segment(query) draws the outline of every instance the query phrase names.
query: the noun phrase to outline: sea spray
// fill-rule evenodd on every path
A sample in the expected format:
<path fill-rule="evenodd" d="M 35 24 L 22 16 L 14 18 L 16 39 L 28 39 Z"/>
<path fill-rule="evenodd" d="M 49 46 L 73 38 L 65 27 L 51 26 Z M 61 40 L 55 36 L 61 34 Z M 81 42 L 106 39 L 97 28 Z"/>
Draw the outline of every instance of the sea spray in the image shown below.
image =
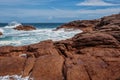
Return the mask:
<path fill-rule="evenodd" d="M 4 33 L 4 29 L 0 28 L 0 32 Z"/>
<path fill-rule="evenodd" d="M 11 75 L 7 75 L 5 76 L 0 76 L 0 80 L 33 80 L 33 78 L 29 78 L 29 76 L 25 77 L 23 77 L 20 75 L 21 76 L 17 75 L 13 75 L 9 76 Z"/>
<path fill-rule="evenodd" d="M 10 23 L 6 26 L 4 27 L 7 28 L 15 28 L 17 26 L 22 25 L 22 24 L 15 21 L 14 21 Z"/>
<path fill-rule="evenodd" d="M 47 24 L 47 23 L 43 25 L 45 26 L 41 26 L 44 24 L 39 24 L 36 26 L 38 27 L 34 26 L 38 29 L 35 30 L 29 31 L 24 31 L 14 30 L 12 27 L 14 26 L 9 27 L 11 26 L 7 27 L 6 26 L 1 28 L 4 30 L 4 34 L 1 38 L 0 36 L 0 46 L 12 45 L 13 46 L 20 46 L 32 44 L 37 43 L 41 41 L 47 40 L 50 39 L 54 41 L 63 40 L 73 37 L 75 34 L 83 32 L 80 30 L 76 30 L 68 29 L 70 30 L 63 29 L 57 30 L 59 31 L 55 31 L 53 30 L 59 25 L 57 24 Z M 52 26 L 56 26 L 56 27 L 52 27 Z M 19 25 L 21 24 L 20 22 Z"/>

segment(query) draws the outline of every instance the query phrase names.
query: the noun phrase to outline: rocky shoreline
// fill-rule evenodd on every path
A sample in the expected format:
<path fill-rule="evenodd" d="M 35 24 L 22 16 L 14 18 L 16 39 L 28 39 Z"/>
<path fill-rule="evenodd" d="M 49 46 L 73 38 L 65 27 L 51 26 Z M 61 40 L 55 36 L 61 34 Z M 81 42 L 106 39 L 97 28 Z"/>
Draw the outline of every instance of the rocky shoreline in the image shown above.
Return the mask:
<path fill-rule="evenodd" d="M 71 29 L 69 28 L 79 29 L 83 30 L 83 33 L 76 34 L 73 38 L 68 39 L 54 42 L 52 40 L 48 40 L 40 42 L 36 44 L 31 44 L 31 45 L 15 47 L 11 46 L 4 46 L 0 47 L 0 76 L 13 75 L 22 75 L 22 77 L 24 77 L 29 76 L 35 80 L 120 80 L 120 14 L 114 14 L 116 15 L 107 16 L 99 19 L 93 20 L 74 21 L 63 25 L 62 26 L 57 28 L 56 30 L 58 30 L 62 28 L 66 28 Z"/>
<path fill-rule="evenodd" d="M 33 26 L 27 25 L 18 25 L 20 26 L 16 26 L 16 27 L 12 29 L 18 30 L 22 30 L 27 31 L 35 30 L 37 29 Z"/>
<path fill-rule="evenodd" d="M 18 25 L 20 26 L 16 26 L 16 27 L 12 29 L 17 30 L 28 31 L 35 30 L 37 29 L 33 26 L 27 25 Z M 4 35 L 2 34 L 4 33 L 0 31 L 0 36 Z"/>

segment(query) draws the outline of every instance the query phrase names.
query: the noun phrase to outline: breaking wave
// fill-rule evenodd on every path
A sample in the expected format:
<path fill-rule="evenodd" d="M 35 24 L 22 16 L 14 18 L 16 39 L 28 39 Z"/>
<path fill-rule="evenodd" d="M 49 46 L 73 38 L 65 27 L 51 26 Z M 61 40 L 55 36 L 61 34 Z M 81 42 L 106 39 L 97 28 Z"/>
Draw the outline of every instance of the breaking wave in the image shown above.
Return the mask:
<path fill-rule="evenodd" d="M 4 30 L 5 29 L 0 28 L 0 32 L 2 32 L 3 34 Z"/>
<path fill-rule="evenodd" d="M 28 31 L 20 31 L 12 29 L 12 28 L 16 26 L 16 24 L 15 22 L 15 25 L 11 26 L 7 27 L 9 26 L 2 27 L 1 30 L 2 31 L 3 29 L 4 34 L 3 34 L 1 38 L 0 36 L 0 46 L 4 46 L 8 45 L 19 46 L 27 45 L 37 43 L 41 41 L 50 39 L 54 41 L 63 40 L 73 37 L 75 34 L 82 32 L 81 30 L 69 30 L 67 31 L 63 29 L 57 31 L 53 31 L 54 28 L 49 28 L 49 25 L 48 28 L 37 28 L 36 30 Z M 17 24 L 17 25 L 21 25 L 22 24 Z"/>
<path fill-rule="evenodd" d="M 15 28 L 17 26 L 22 25 L 22 24 L 15 21 L 14 21 L 10 23 L 6 26 L 4 27 L 7 28 Z"/>

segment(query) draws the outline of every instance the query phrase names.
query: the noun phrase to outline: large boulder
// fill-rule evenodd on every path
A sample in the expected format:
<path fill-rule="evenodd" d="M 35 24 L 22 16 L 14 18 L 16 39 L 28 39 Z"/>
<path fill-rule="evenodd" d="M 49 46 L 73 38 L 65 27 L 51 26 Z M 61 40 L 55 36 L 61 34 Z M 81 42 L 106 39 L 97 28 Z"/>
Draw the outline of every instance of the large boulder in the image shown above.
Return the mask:
<path fill-rule="evenodd" d="M 82 33 L 77 34 L 72 38 L 65 40 L 58 41 L 54 42 L 52 40 L 48 40 L 44 41 L 38 43 L 25 46 L 19 46 L 15 47 L 11 46 L 4 46 L 0 47 L 0 76 L 13 75 L 22 75 L 22 77 L 24 77 L 28 76 L 36 80 L 120 80 L 120 26 L 118 22 L 119 20 L 119 16 L 117 15 L 111 15 L 113 16 L 104 17 L 104 20 L 102 19 L 90 21 L 75 21 L 65 28 L 70 27 L 72 28 L 77 27 L 75 28 L 81 27 L 78 29 L 85 29 L 85 27 L 87 31 L 85 31 Z M 102 21 L 105 22 L 109 22 L 109 24 L 104 23 L 106 24 L 101 23 Z M 102 24 L 103 25 L 98 25 L 98 24 Z M 88 25 L 91 24 L 92 26 Z M 87 28 L 91 27 L 90 28 L 90 29 Z"/>
<path fill-rule="evenodd" d="M 74 47 L 79 48 L 86 46 L 87 47 L 94 46 L 98 46 L 111 47 L 115 47 L 119 45 L 119 42 L 112 36 L 108 34 L 101 33 L 97 32 L 92 32 L 94 33 L 90 33 L 78 34 L 77 35 L 73 37 L 73 45 Z"/>
<path fill-rule="evenodd" d="M 20 26 L 16 26 L 16 27 L 12 29 L 19 30 L 29 31 L 32 30 L 36 30 L 36 28 L 32 26 L 28 25 L 18 25 Z"/>
<path fill-rule="evenodd" d="M 35 64 L 34 67 L 33 71 L 32 72 L 32 77 L 36 80 L 64 80 L 63 72 L 63 68 L 64 58 L 61 56 L 53 56 L 45 55 L 47 56 L 42 56 L 37 59 Z"/>
<path fill-rule="evenodd" d="M 45 55 L 59 55 L 59 53 L 56 48 L 56 46 L 55 46 L 53 41 L 51 40 L 45 40 L 47 41 L 43 41 L 39 43 L 30 45 L 28 46 L 28 50 L 26 51 L 34 53 L 35 55 L 35 57 L 37 57 Z"/>
<path fill-rule="evenodd" d="M 0 76 L 11 75 L 22 75 L 23 69 L 24 71 L 24 67 L 25 63 L 24 65 L 26 59 L 25 58 L 13 57 L 0 57 Z"/>
<path fill-rule="evenodd" d="M 90 80 L 88 73 L 86 70 L 86 68 L 84 66 L 84 62 L 82 60 L 78 59 L 76 58 L 78 57 L 73 58 L 72 56 L 72 59 L 67 58 L 65 61 L 65 67 L 64 68 L 65 72 L 64 70 L 66 77 L 66 79 L 64 80 Z"/>

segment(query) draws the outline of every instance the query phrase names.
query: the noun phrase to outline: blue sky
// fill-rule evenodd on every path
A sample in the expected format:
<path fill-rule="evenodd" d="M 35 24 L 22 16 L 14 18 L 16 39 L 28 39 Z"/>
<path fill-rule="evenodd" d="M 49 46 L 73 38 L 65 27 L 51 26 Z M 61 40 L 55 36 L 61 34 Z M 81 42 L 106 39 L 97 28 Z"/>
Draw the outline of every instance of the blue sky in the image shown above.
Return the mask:
<path fill-rule="evenodd" d="M 24 22 L 38 22 L 42 23 L 43 22 L 47 23 L 54 22 L 67 22 L 80 19 L 80 20 L 85 19 L 94 19 L 99 18 L 103 16 L 119 13 L 120 11 L 120 0 L 0 0 L 0 22 L 9 22 L 13 21 Z"/>

